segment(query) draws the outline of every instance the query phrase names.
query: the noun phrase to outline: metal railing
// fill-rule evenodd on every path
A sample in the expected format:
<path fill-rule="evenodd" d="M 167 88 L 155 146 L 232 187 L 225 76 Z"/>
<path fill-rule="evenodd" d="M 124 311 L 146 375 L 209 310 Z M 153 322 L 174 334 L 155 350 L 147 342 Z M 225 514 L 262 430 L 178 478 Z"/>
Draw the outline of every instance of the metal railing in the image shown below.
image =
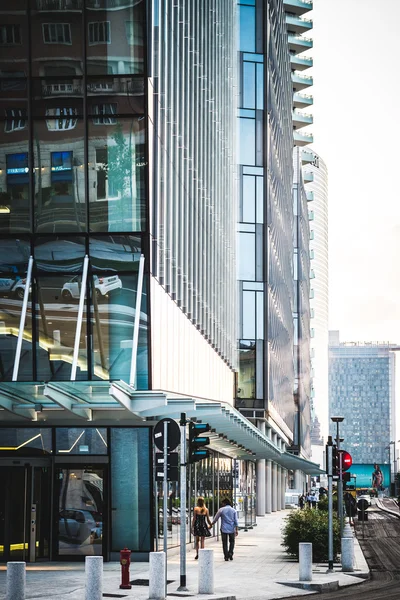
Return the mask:
<path fill-rule="evenodd" d="M 83 0 L 36 0 L 36 8 L 38 11 L 55 10 L 81 10 L 83 7 Z"/>

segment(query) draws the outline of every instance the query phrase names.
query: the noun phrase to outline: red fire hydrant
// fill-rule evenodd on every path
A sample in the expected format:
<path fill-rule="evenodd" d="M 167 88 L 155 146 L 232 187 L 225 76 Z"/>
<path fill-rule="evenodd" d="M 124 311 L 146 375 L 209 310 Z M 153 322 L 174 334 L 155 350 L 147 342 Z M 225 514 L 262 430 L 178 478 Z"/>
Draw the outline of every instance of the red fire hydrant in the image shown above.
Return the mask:
<path fill-rule="evenodd" d="M 131 551 L 125 547 L 124 549 L 120 551 L 121 576 L 121 582 L 120 589 L 131 589 L 129 568 L 130 564 Z"/>

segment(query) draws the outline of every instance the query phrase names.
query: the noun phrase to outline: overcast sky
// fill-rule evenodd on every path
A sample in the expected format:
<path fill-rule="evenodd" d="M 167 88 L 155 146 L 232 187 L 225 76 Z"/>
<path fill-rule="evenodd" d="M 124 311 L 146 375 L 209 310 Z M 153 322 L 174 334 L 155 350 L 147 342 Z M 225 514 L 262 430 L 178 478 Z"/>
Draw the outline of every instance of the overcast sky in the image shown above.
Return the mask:
<path fill-rule="evenodd" d="M 314 0 L 312 37 L 314 41 L 314 86 L 310 92 L 314 97 L 314 148 L 327 164 L 329 176 L 329 215 L 330 329 L 339 329 L 341 341 L 392 341 L 400 344 L 400 284 L 398 263 L 400 259 L 400 200 L 399 187 L 400 161 L 398 157 L 400 125 L 400 66 L 398 36 L 400 17 L 400 0 L 323 0 Z"/>

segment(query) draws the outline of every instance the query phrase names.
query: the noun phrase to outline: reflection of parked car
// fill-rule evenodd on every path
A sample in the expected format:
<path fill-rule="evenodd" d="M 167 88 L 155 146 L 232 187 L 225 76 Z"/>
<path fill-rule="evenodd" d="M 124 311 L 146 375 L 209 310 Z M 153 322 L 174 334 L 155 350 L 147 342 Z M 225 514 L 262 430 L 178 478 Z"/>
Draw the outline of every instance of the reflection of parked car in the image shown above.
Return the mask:
<path fill-rule="evenodd" d="M 59 537 L 66 539 L 70 542 L 75 542 L 81 544 L 89 538 L 89 543 L 94 543 L 96 539 L 102 540 L 102 518 L 101 514 L 94 511 L 70 509 L 62 509 L 59 514 Z"/>
<path fill-rule="evenodd" d="M 10 295 L 15 296 L 20 299 L 23 299 L 25 289 L 26 279 L 22 279 L 18 274 L 16 267 L 10 267 L 10 269 L 5 273 L 0 272 L 0 295 Z M 10 277 L 10 270 L 13 273 Z"/>
<path fill-rule="evenodd" d="M 111 291 L 122 288 L 122 283 L 119 277 L 116 275 L 106 277 L 94 275 L 93 278 L 94 285 L 97 297 L 105 296 Z M 64 285 L 61 292 L 62 297 L 64 300 L 79 299 L 81 287 L 80 277 L 76 276 Z"/>

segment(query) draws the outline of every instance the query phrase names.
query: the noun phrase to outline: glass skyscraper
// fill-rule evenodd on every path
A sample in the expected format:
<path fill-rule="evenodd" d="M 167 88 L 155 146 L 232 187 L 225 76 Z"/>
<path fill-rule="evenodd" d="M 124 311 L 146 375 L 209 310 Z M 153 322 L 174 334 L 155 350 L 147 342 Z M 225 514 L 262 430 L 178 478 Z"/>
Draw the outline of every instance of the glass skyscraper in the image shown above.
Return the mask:
<path fill-rule="evenodd" d="M 343 415 L 344 420 L 340 425 L 340 436 L 344 438 L 343 447 L 352 455 L 353 463 L 361 464 L 390 463 L 389 443 L 393 443 L 395 430 L 395 353 L 391 350 L 398 345 L 382 342 L 361 343 L 357 342 L 339 343 L 339 332 L 330 332 L 329 345 L 329 416 Z M 330 422 L 330 434 L 336 438 L 336 425 Z"/>

